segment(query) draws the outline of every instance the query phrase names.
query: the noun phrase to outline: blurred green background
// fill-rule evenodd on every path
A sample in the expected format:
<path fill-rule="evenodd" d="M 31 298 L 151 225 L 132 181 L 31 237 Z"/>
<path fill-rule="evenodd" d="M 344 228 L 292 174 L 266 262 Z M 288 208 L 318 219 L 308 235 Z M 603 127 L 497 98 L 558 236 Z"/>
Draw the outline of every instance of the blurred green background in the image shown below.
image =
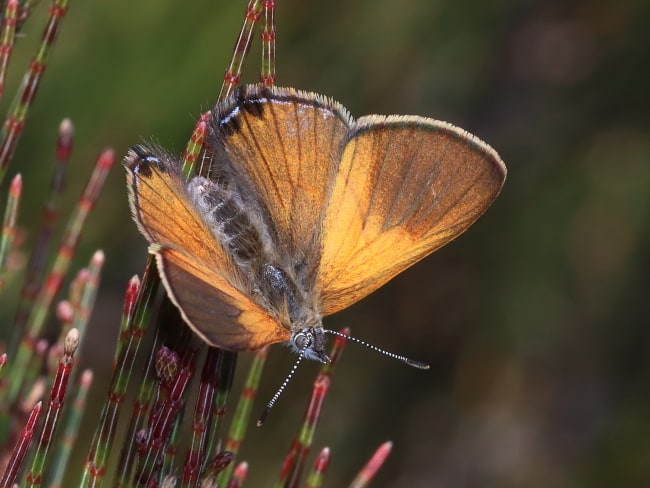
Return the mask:
<path fill-rule="evenodd" d="M 326 320 L 327 328 L 351 327 L 355 336 L 433 365 L 430 372 L 419 371 L 349 344 L 336 373 L 314 447 L 330 446 L 333 454 L 327 486 L 344 486 L 381 441 L 392 439 L 396 445 L 375 486 L 507 487 L 646 486 L 650 483 L 650 130 L 650 2 L 561 1 L 337 0 L 328 1 L 280 0 L 277 4 L 277 83 L 333 96 L 357 116 L 369 113 L 418 114 L 452 122 L 487 140 L 500 154 L 510 170 L 503 192 L 492 208 L 464 235 L 350 309 Z M 113 0 L 100 2 L 72 2 L 9 174 L 23 173 L 25 200 L 20 219 L 31 239 L 48 183 L 57 127 L 63 117 L 73 118 L 77 134 L 65 209 L 74 205 L 100 149 L 112 145 L 120 158 L 131 144 L 151 137 L 180 154 L 198 116 L 214 103 L 242 19 L 245 1 L 194 0 L 183 2 Z M 100 377 L 109 375 L 124 286 L 131 276 L 142 271 L 147 248 L 129 215 L 122 167 L 116 166 L 80 244 L 77 266 L 83 265 L 97 247 L 106 251 L 106 268 L 83 359 Z M 250 486 L 266 486 L 277 471 L 301 420 L 317 366 L 302 367 L 264 427 L 250 431 L 241 455 L 251 463 Z M 25 28 L 14 55 L 5 109 L 41 32 L 44 4 Z M 288 372 L 294 355 L 280 346 L 273 347 L 259 400 L 260 409 Z M 256 40 L 243 81 L 256 82 L 259 69 L 259 46 Z M 98 383 L 93 394 L 100 402 L 106 386 Z M 240 376 L 249 357 L 240 355 Z"/>

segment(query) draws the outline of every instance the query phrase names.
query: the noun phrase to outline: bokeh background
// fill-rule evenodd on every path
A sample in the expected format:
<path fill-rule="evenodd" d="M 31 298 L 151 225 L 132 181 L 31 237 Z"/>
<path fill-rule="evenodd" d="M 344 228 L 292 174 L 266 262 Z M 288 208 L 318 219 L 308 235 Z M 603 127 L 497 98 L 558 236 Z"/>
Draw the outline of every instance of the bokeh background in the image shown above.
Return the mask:
<path fill-rule="evenodd" d="M 488 141 L 501 155 L 510 170 L 504 190 L 492 208 L 464 236 L 407 271 L 364 301 L 325 321 L 329 329 L 350 326 L 357 337 L 432 364 L 429 373 L 416 370 L 349 344 L 336 373 L 315 443 L 333 450 L 327 486 L 344 486 L 381 441 L 394 440 L 395 447 L 375 486 L 507 487 L 646 486 L 650 483 L 650 64 L 650 2 L 504 0 L 493 2 L 434 0 L 280 0 L 277 5 L 277 83 L 333 96 L 357 116 L 369 113 L 419 114 L 452 122 Z M 26 197 L 20 220 L 27 231 L 33 230 L 48 183 L 57 127 L 62 117 L 71 117 L 76 126 L 76 147 L 64 209 L 74 205 L 99 149 L 111 145 L 121 157 L 132 143 L 151 137 L 180 154 L 198 116 L 213 104 L 242 19 L 245 0 L 114 1 L 72 3 L 9 174 L 22 172 Z M 145 265 L 146 246 L 129 217 L 122 167 L 116 166 L 80 244 L 78 267 L 99 247 L 107 253 L 107 263 L 83 361 L 101 378 L 109 375 L 125 282 Z M 250 431 L 242 454 L 251 464 L 250 486 L 269 486 L 300 423 L 317 366 L 302 367 L 264 427 Z M 25 29 L 17 47 L 8 92 L 12 92 L 42 29 L 43 4 Z M 278 345 L 272 351 L 259 400 L 260 409 L 287 373 L 294 355 Z M 243 81 L 255 82 L 259 68 L 259 45 L 255 43 Z M 98 382 L 87 414 L 92 421 L 106 386 Z M 250 359 L 241 354 L 239 375 Z"/>

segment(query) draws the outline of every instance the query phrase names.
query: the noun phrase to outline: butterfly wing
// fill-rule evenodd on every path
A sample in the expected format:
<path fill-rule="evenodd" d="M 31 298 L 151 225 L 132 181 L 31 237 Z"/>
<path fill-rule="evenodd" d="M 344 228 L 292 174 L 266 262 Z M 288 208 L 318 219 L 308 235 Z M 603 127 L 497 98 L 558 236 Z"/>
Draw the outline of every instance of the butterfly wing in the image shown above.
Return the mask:
<path fill-rule="evenodd" d="M 321 259 L 316 281 L 317 290 L 321 298 L 321 311 L 326 315 L 345 308 L 378 288 L 400 272 L 461 234 L 485 211 L 499 193 L 506 175 L 505 167 L 494 150 L 470 134 L 447 123 L 419 117 L 369 116 L 359 120 L 344 149 L 323 222 Z"/>
<path fill-rule="evenodd" d="M 130 207 L 134 218 L 141 232 L 151 244 L 150 251 L 155 254 L 161 277 L 169 297 L 178 308 L 188 325 L 209 344 L 231 350 L 253 350 L 270 343 L 286 341 L 291 337 L 289 331 L 283 327 L 266 311 L 251 300 L 247 294 L 242 292 L 241 278 L 231 257 L 210 230 L 190 200 L 178 163 L 164 153 L 137 145 L 130 151 L 125 160 Z"/>
<path fill-rule="evenodd" d="M 263 203 L 268 211 L 280 249 L 294 261 L 309 261 L 316 265 L 318 260 L 312 259 L 319 250 L 319 232 L 323 209 L 336 173 L 341 151 L 348 136 L 352 122 L 346 110 L 340 105 L 322 96 L 286 88 L 267 88 L 256 85 L 239 87 L 232 98 L 217 106 L 213 112 L 213 165 L 227 173 L 231 171 L 237 174 L 238 181 L 246 181 L 248 187 L 257 194 L 257 200 Z"/>
<path fill-rule="evenodd" d="M 235 351 L 256 350 L 268 344 L 290 340 L 290 332 L 279 325 L 277 321 L 254 303 L 249 298 L 232 287 L 219 275 L 203 263 L 198 262 L 190 256 L 174 248 L 153 246 L 152 249 L 155 254 L 165 288 L 171 300 L 179 309 L 186 323 L 208 344 Z"/>

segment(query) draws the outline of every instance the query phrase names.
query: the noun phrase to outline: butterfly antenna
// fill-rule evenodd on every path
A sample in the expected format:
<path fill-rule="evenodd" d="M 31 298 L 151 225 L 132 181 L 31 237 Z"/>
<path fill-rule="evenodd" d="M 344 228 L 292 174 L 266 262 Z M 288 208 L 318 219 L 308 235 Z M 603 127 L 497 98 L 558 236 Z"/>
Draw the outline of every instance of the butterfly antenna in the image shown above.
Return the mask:
<path fill-rule="evenodd" d="M 421 362 L 413 360 L 404 356 L 393 353 L 380 348 L 364 341 L 333 330 L 324 329 L 324 333 L 325 332 L 338 336 L 342 337 L 367 347 L 374 351 L 405 363 L 410 366 L 420 369 L 426 370 L 430 368 L 428 364 Z"/>
<path fill-rule="evenodd" d="M 285 378 L 283 382 L 269 402 L 267 404 L 264 410 L 256 423 L 259 428 L 265 421 L 268 415 L 278 399 L 288 384 L 304 357 L 302 352 L 298 357 L 298 358 L 288 375 Z"/>

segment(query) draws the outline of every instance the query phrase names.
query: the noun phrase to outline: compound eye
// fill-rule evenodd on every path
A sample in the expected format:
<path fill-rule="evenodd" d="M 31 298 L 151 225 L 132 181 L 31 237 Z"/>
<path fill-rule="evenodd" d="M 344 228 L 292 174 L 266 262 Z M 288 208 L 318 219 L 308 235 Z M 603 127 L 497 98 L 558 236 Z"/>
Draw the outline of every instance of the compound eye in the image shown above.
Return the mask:
<path fill-rule="evenodd" d="M 294 339 L 294 343 L 296 347 L 300 350 L 304 350 L 310 346 L 312 342 L 311 334 L 303 332 L 300 332 L 295 335 Z"/>

